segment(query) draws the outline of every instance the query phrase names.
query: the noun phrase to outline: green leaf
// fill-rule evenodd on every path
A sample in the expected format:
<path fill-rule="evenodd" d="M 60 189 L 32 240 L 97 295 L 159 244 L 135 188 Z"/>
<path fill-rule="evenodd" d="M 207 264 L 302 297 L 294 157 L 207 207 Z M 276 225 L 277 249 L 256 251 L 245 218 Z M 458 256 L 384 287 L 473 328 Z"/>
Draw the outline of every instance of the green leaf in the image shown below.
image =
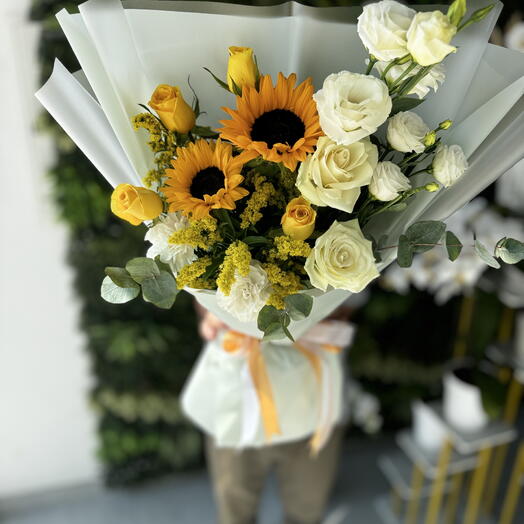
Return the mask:
<path fill-rule="evenodd" d="M 158 307 L 164 309 L 170 309 L 174 303 L 179 290 L 177 288 L 175 279 L 172 274 L 162 270 L 157 277 L 147 278 L 142 281 L 142 292 L 144 300 L 152 303 Z"/>
<path fill-rule="evenodd" d="M 455 0 L 450 6 L 447 12 L 447 15 L 450 20 L 451 24 L 458 26 L 466 13 L 467 9 L 466 0 Z"/>
<path fill-rule="evenodd" d="M 281 313 L 273 306 L 265 305 L 260 311 L 257 318 L 257 326 L 260 331 L 265 332 L 271 324 L 276 323 L 280 326 L 280 319 Z"/>
<path fill-rule="evenodd" d="M 387 208 L 387 211 L 398 212 L 405 210 L 407 207 L 407 203 L 405 202 L 399 202 Z"/>
<path fill-rule="evenodd" d="M 218 134 L 209 127 L 195 125 L 191 131 L 194 135 L 205 138 L 214 138 L 219 136 Z"/>
<path fill-rule="evenodd" d="M 397 113 L 400 112 L 408 111 L 416 107 L 421 104 L 424 100 L 422 99 L 406 97 L 401 97 L 393 100 L 391 115 L 392 116 Z"/>
<path fill-rule="evenodd" d="M 110 277 L 106 276 L 103 281 L 101 287 L 101 295 L 104 300 L 113 304 L 123 304 L 137 297 L 139 293 L 139 286 L 133 287 L 121 287 L 114 283 Z"/>
<path fill-rule="evenodd" d="M 487 265 L 496 269 L 500 268 L 499 262 L 492 256 L 484 245 L 479 241 L 475 239 L 474 247 L 477 254 Z"/>
<path fill-rule="evenodd" d="M 411 225 L 406 231 L 406 235 L 413 246 L 412 245 L 414 252 L 421 253 L 432 249 L 441 239 L 445 231 L 446 227 L 445 223 L 438 221 L 421 221 Z"/>
<path fill-rule="evenodd" d="M 524 260 L 524 243 L 518 240 L 511 238 L 507 238 L 505 237 L 497 243 L 495 250 L 495 256 L 502 259 L 502 261 L 508 264 L 515 264 L 523 260 Z"/>
<path fill-rule="evenodd" d="M 400 235 L 399 242 L 397 254 L 397 262 L 400 267 L 407 268 L 411 266 L 413 259 L 414 252 L 413 247 L 406 235 Z"/>
<path fill-rule="evenodd" d="M 275 322 L 268 325 L 264 331 L 264 335 L 263 340 L 276 340 L 284 338 L 286 335 L 280 322 Z"/>
<path fill-rule="evenodd" d="M 448 255 L 449 260 L 454 261 L 458 258 L 462 250 L 462 244 L 455 234 L 450 231 L 447 231 L 446 236 L 446 247 Z"/>
<path fill-rule="evenodd" d="M 287 312 L 292 319 L 296 321 L 302 320 L 306 318 L 310 315 L 313 305 L 313 299 L 310 295 L 302 294 L 287 295 L 284 300 Z"/>
<path fill-rule="evenodd" d="M 230 90 L 228 84 L 220 79 L 214 74 L 213 74 L 211 70 L 205 67 L 203 69 L 207 71 L 219 85 L 221 87 L 227 91 L 230 92 Z"/>
<path fill-rule="evenodd" d="M 295 340 L 292 335 L 288 328 L 284 326 L 282 326 L 282 329 L 286 337 L 292 341 L 293 342 L 295 342 Z"/>
<path fill-rule="evenodd" d="M 149 258 L 143 257 L 139 257 L 131 260 L 127 263 L 125 268 L 131 276 L 137 283 L 141 284 L 143 280 L 150 278 L 154 278 L 158 276 L 160 272 L 158 267 L 154 260 Z"/>
<path fill-rule="evenodd" d="M 246 236 L 242 241 L 246 244 L 250 246 L 261 245 L 266 245 L 270 243 L 270 242 L 266 237 L 260 236 Z"/>
<path fill-rule="evenodd" d="M 132 278 L 126 269 L 118 267 L 105 267 L 105 274 L 110 277 L 113 283 L 122 288 L 139 288 L 139 286 Z"/>

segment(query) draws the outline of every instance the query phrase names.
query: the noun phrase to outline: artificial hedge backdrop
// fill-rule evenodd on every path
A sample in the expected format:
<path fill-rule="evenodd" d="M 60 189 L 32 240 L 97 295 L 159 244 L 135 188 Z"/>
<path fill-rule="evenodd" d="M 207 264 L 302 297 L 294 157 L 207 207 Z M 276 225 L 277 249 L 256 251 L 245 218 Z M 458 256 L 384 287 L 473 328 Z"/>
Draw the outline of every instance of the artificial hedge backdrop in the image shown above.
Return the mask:
<path fill-rule="evenodd" d="M 103 463 L 107 484 L 119 485 L 202 464 L 201 435 L 181 416 L 178 395 L 200 349 L 190 295 L 180 294 L 173 309 L 167 312 L 137 301 L 118 306 L 107 304 L 100 298 L 99 289 L 105 265 L 122 265 L 130 258 L 144 255 L 143 228 L 135 228 L 115 218 L 109 211 L 110 186 L 49 116 L 41 115 L 40 128 L 53 135 L 56 152 L 55 164 L 49 173 L 59 214 L 70 228 L 68 258 L 75 271 L 75 287 L 82 301 L 81 328 L 87 335 L 87 349 L 96 381 L 90 399 L 99 416 L 99 457 Z M 387 427 L 407 423 L 411 398 L 438 394 L 442 365 L 451 353 L 459 300 L 454 300 L 442 308 L 436 308 L 431 297 L 423 293 L 413 292 L 406 296 L 391 294 L 374 288 L 370 302 L 354 317 L 360 328 L 350 359 L 353 374 L 380 398 Z M 39 51 L 42 83 L 49 77 L 55 56 L 72 72 L 80 67 L 53 15 L 64 7 L 74 13 L 80 1 L 34 0 L 29 18 L 42 24 Z M 477 303 L 490 311 L 491 322 L 483 322 L 481 339 L 474 341 L 478 351 L 494 336 L 500 305 L 491 297 L 482 295 Z M 303 3 L 313 5 L 357 5 L 358 1 L 317 0 Z M 406 333 L 403 320 L 415 316 L 419 319 L 417 330 Z M 239 2 L 259 4 L 278 3 L 269 1 Z M 438 336 L 428 338 L 428 331 Z"/>

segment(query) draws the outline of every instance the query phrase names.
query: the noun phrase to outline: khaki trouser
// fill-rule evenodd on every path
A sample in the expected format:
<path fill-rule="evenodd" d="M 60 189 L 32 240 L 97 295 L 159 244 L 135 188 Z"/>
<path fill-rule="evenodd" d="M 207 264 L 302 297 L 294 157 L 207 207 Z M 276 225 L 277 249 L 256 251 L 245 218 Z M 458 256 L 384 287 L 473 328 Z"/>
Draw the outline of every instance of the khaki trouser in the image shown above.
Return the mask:
<path fill-rule="evenodd" d="M 268 474 L 272 470 L 276 471 L 283 507 L 285 524 L 315 524 L 321 522 L 336 473 L 343 428 L 338 428 L 333 433 L 329 441 L 316 457 L 311 457 L 308 443 L 310 439 L 259 448 L 250 448 L 243 450 L 216 447 L 212 439 L 208 437 L 206 445 L 208 465 L 213 483 L 214 493 L 218 509 L 219 524 L 255 524 L 260 497 Z"/>

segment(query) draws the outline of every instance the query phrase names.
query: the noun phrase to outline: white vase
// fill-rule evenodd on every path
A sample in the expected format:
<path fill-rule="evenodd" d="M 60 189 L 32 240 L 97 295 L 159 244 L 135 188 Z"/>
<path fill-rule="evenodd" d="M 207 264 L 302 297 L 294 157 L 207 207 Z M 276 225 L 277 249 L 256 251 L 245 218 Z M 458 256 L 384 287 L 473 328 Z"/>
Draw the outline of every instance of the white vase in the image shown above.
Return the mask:
<path fill-rule="evenodd" d="M 421 401 L 417 401 L 412 402 L 413 437 L 417 445 L 425 451 L 429 453 L 436 453 L 441 449 L 446 437 L 446 431 L 441 421 L 437 416 L 434 411 Z"/>
<path fill-rule="evenodd" d="M 466 432 L 475 432 L 481 430 L 487 423 L 489 419 L 483 407 L 481 393 L 480 389 L 476 386 L 460 379 L 452 372 L 448 372 L 444 377 L 444 383 L 443 406 L 444 415 L 449 424 L 461 431 Z"/>

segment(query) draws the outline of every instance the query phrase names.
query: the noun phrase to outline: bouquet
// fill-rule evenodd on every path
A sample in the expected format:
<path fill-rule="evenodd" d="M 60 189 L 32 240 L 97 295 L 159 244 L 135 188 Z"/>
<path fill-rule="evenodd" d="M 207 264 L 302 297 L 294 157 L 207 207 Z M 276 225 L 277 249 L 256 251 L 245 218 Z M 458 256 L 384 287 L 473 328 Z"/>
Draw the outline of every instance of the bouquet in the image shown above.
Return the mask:
<path fill-rule="evenodd" d="M 337 399 L 342 380 L 334 371 L 338 350 L 350 340 L 350 332 L 337 338 L 333 329 L 310 330 L 352 294 L 363 291 L 395 258 L 402 267 L 410 266 L 414 254 L 443 245 L 452 261 L 460 255 L 462 243 L 443 221 L 524 156 L 524 144 L 516 138 L 523 129 L 524 58 L 486 43 L 502 4 L 490 4 L 469 12 L 465 0 L 457 0 L 446 10 L 418 11 L 392 0 L 365 5 L 355 25 L 355 8 L 313 9 L 291 3 L 271 8 L 242 8 L 211 4 L 124 10 L 117 0 L 91 0 L 80 7 L 80 15 L 58 14 L 58 18 L 84 70 L 75 79 L 59 64 L 37 96 L 114 187 L 110 207 L 119 218 L 146 228 L 145 239 L 151 244 L 145 256 L 131 260 L 123 267 L 107 267 L 101 290 L 104 300 L 123 304 L 139 296 L 161 308 L 171 308 L 180 289 L 188 291 L 233 329 L 219 342 L 220 352 L 207 353 L 196 368 L 186 399 L 200 424 L 227 443 L 263 443 L 265 437 L 299 438 L 316 428 L 317 449 L 343 412 Z M 244 412 L 242 425 L 216 420 L 213 398 L 231 404 L 232 377 L 215 382 L 227 392 L 204 390 L 220 360 L 234 352 L 245 371 L 243 391 L 231 409 Z M 487 264 L 515 263 L 524 258 L 524 244 L 514 238 L 501 238 L 492 254 L 477 240 L 474 249 Z M 318 380 L 322 393 L 306 392 L 299 406 L 284 400 L 304 382 L 305 372 Z M 304 415 L 314 402 L 319 417 Z M 253 412 L 259 413 L 263 424 L 258 428 Z"/>

